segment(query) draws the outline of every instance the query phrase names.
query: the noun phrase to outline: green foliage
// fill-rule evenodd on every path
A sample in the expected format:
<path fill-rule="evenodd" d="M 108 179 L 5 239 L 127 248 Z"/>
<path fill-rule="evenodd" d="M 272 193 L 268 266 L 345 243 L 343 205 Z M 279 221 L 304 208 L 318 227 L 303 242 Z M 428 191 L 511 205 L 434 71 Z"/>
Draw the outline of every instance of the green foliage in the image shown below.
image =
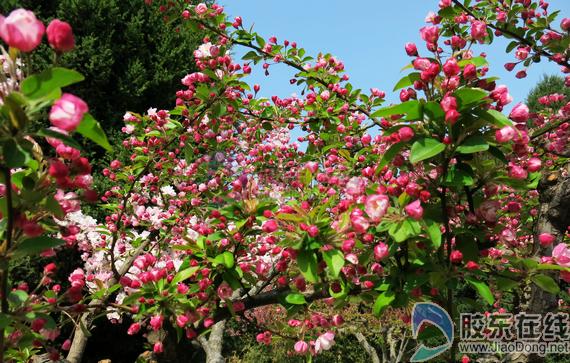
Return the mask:
<path fill-rule="evenodd" d="M 546 107 L 538 102 L 538 99 L 543 96 L 555 93 L 566 95 L 567 99 L 565 102 L 554 103 L 550 107 L 557 109 L 566 103 L 570 94 L 570 88 L 565 86 L 563 77 L 556 75 L 543 75 L 543 76 L 536 86 L 532 88 L 527 97 L 526 103 L 531 112 L 538 112 L 544 110 Z"/>

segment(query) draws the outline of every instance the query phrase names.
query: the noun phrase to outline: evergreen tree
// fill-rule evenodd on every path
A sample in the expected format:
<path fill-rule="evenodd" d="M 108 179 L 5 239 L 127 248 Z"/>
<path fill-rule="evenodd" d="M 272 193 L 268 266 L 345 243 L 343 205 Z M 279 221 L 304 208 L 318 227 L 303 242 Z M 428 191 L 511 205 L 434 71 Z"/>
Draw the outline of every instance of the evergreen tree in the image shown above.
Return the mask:
<path fill-rule="evenodd" d="M 556 93 L 562 94 L 567 97 L 565 102 L 556 103 L 549 107 L 558 108 L 570 100 L 570 87 L 566 87 L 564 79 L 560 76 L 556 75 L 543 75 L 542 79 L 532 88 L 527 97 L 526 103 L 528 106 L 531 112 L 537 112 L 543 110 L 546 106 L 541 105 L 538 100 L 540 97 Z"/>
<path fill-rule="evenodd" d="M 61 56 L 58 63 L 65 67 L 81 72 L 87 79 L 69 90 L 87 101 L 91 112 L 101 123 L 106 132 L 111 134 L 122 126 L 122 116 L 126 111 L 143 112 L 149 107 L 169 108 L 173 106 L 175 91 L 181 88 L 180 79 L 192 70 L 193 51 L 199 44 L 202 35 L 177 28 L 176 23 L 168 23 L 164 21 L 156 5 L 147 5 L 141 0 L 1 0 L 0 5 L 0 13 L 5 14 L 19 7 L 33 10 L 46 25 L 55 17 L 71 24 L 76 38 L 76 49 Z M 51 62 L 51 54 L 45 45 L 43 51 L 34 53 L 33 66 L 37 69 L 43 68 L 46 62 Z"/>

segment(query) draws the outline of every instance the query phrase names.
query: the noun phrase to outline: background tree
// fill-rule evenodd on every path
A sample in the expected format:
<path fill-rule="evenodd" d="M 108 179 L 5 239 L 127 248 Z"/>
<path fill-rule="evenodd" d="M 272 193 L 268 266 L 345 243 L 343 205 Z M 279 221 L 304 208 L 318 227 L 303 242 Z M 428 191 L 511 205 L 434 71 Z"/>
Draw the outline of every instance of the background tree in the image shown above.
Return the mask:
<path fill-rule="evenodd" d="M 526 102 L 531 112 L 537 112 L 545 110 L 547 106 L 540 104 L 539 99 L 541 97 L 557 93 L 566 96 L 566 98 L 558 102 L 552 103 L 548 108 L 559 108 L 565 104 L 570 94 L 570 88 L 565 86 L 564 78 L 558 75 L 547 75 L 545 74 L 535 87 L 532 88 L 527 97 Z"/>
<path fill-rule="evenodd" d="M 123 125 L 122 116 L 127 111 L 142 112 L 151 105 L 160 109 L 172 106 L 182 77 L 195 69 L 192 61 L 194 49 L 198 47 L 201 37 L 200 33 L 179 30 L 176 26 L 163 20 L 157 13 L 158 5 L 147 6 L 142 0 L 5 0 L 0 3 L 0 13 L 5 14 L 16 8 L 22 7 L 34 11 L 46 25 L 53 17 L 68 22 L 72 26 L 76 40 L 76 47 L 74 51 L 63 55 L 57 60 L 60 65 L 77 70 L 85 76 L 85 80 L 71 89 L 73 93 L 89 100 L 90 111 L 101 124 L 112 138 L 114 132 Z M 34 67 L 41 69 L 52 60 L 47 45 L 43 45 L 43 49 L 34 53 Z"/>

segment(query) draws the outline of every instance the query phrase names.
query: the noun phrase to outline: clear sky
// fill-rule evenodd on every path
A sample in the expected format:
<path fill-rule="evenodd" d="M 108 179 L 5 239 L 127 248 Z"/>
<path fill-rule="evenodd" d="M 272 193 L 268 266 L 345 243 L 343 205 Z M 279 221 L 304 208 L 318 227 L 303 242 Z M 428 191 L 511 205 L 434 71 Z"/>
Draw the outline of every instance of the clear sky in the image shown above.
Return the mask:
<path fill-rule="evenodd" d="M 364 90 L 374 87 L 386 91 L 388 102 L 396 102 L 398 98 L 396 93 L 392 92 L 393 87 L 404 74 L 399 70 L 410 61 L 403 48 L 406 42 L 416 42 L 423 53 L 427 54 L 419 35 L 419 28 L 425 25 L 425 16 L 430 10 L 437 11 L 438 0 L 291 0 L 226 0 L 221 3 L 232 17 L 238 15 L 242 16 L 246 27 L 254 25 L 254 29 L 266 38 L 276 36 L 280 42 L 286 39 L 296 42 L 307 50 L 307 54 L 316 55 L 319 51 L 331 53 L 344 61 L 347 72 L 353 85 Z M 503 64 L 514 59 L 514 55 L 508 55 L 504 52 L 507 42 L 503 39 L 486 48 L 491 69 L 488 74 L 501 77 L 499 82 L 508 86 L 516 102 L 524 100 L 528 92 L 543 74 L 558 73 L 559 66 L 544 61 L 531 67 L 525 80 L 517 80 L 514 75 L 503 68 Z M 284 97 L 298 90 L 287 82 L 294 73 L 284 65 L 270 67 L 271 77 L 265 77 L 261 71 L 256 71 L 250 81 L 261 84 L 263 96 L 278 95 Z M 561 10 L 560 19 L 570 16 L 570 0 L 551 0 L 549 11 Z M 243 54 L 243 50 L 237 50 L 237 54 Z"/>

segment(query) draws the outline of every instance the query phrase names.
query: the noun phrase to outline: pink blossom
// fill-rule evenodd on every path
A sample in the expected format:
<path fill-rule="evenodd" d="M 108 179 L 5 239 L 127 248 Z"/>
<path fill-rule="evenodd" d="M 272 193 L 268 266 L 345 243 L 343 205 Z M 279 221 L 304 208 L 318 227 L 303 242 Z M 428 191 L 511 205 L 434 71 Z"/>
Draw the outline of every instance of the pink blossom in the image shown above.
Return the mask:
<path fill-rule="evenodd" d="M 423 216 L 423 209 L 421 205 L 421 201 L 419 199 L 409 204 L 404 208 L 406 213 L 412 218 L 416 220 L 420 220 Z"/>
<path fill-rule="evenodd" d="M 446 76 L 449 77 L 459 74 L 460 70 L 460 68 L 456 59 L 454 58 L 449 58 L 445 63 L 443 66 L 443 70 Z"/>
<path fill-rule="evenodd" d="M 381 242 L 374 247 L 373 253 L 374 251 L 374 256 L 377 261 L 380 261 L 384 259 L 389 256 L 389 247 L 385 243 Z"/>
<path fill-rule="evenodd" d="M 509 176 L 514 179 L 523 180 L 527 178 L 528 174 L 528 172 L 522 167 L 518 165 L 513 164 L 509 166 Z"/>
<path fill-rule="evenodd" d="M 202 15 L 206 13 L 208 9 L 206 4 L 203 3 L 199 3 L 195 8 L 195 10 L 198 15 Z"/>
<path fill-rule="evenodd" d="M 541 233 L 538 238 L 541 245 L 541 246 L 546 247 L 552 244 L 553 244 L 556 239 L 552 234 L 548 233 Z"/>
<path fill-rule="evenodd" d="M 556 263 L 561 266 L 566 267 L 570 267 L 570 250 L 566 244 L 565 243 L 561 243 L 557 245 L 556 245 L 553 250 L 552 252 L 552 256 Z"/>
<path fill-rule="evenodd" d="M 513 127 L 509 126 L 505 126 L 495 132 L 495 137 L 498 143 L 505 143 L 513 139 L 515 135 L 516 131 Z"/>
<path fill-rule="evenodd" d="M 162 325 L 164 318 L 163 316 L 159 314 L 160 315 L 155 315 L 150 318 L 150 324 L 153 330 L 157 331 L 158 330 L 162 327 Z"/>
<path fill-rule="evenodd" d="M 529 159 L 527 165 L 527 170 L 530 172 L 536 172 L 540 170 L 542 166 L 542 163 L 540 159 L 536 157 L 532 157 L 534 158 Z"/>
<path fill-rule="evenodd" d="M 154 354 L 159 354 L 163 352 L 163 343 L 159 341 L 160 342 L 156 342 L 153 346 L 153 350 Z"/>
<path fill-rule="evenodd" d="M 351 222 L 353 227 L 356 232 L 361 233 L 365 233 L 369 227 L 370 225 L 366 218 L 356 215 L 351 215 Z"/>
<path fill-rule="evenodd" d="M 436 26 L 427 26 L 420 29 L 420 34 L 422 39 L 428 43 L 436 43 L 439 37 L 439 28 Z"/>
<path fill-rule="evenodd" d="M 262 226 L 262 230 L 266 233 L 270 233 L 275 232 L 278 228 L 277 222 L 274 220 L 267 220 Z"/>
<path fill-rule="evenodd" d="M 346 185 L 346 192 L 351 195 L 359 195 L 363 193 L 365 189 L 366 184 L 366 180 L 364 178 L 358 177 L 352 177 L 348 182 Z"/>
<path fill-rule="evenodd" d="M 140 331 L 141 327 L 140 323 L 136 322 L 134 323 L 132 323 L 128 329 L 127 332 L 128 335 L 132 335 L 136 334 Z"/>
<path fill-rule="evenodd" d="M 409 141 L 410 140 L 414 137 L 415 134 L 413 129 L 407 126 L 404 126 L 398 130 L 398 135 L 400 139 L 400 141 L 405 142 Z"/>
<path fill-rule="evenodd" d="M 222 300 L 230 298 L 233 292 L 232 288 L 225 282 L 223 282 L 223 283 L 219 285 L 217 291 L 218 295 Z"/>
<path fill-rule="evenodd" d="M 329 331 L 323 334 L 318 337 L 315 343 L 315 351 L 317 354 L 323 351 L 329 350 L 334 344 L 335 343 L 334 341 L 335 335 L 334 333 Z"/>
<path fill-rule="evenodd" d="M 461 262 L 463 258 L 463 254 L 458 250 L 453 250 L 451 253 L 450 258 L 451 262 L 456 264 L 461 263 Z"/>
<path fill-rule="evenodd" d="M 297 341 L 294 346 L 294 349 L 296 353 L 301 354 L 305 354 L 309 349 L 309 344 L 304 341 Z"/>
<path fill-rule="evenodd" d="M 57 128 L 70 132 L 75 130 L 82 120 L 85 113 L 88 112 L 88 106 L 83 100 L 71 94 L 64 93 L 59 100 L 56 101 L 52 107 L 49 116 L 50 122 Z"/>
<path fill-rule="evenodd" d="M 58 19 L 53 19 L 50 23 L 47 28 L 47 36 L 49 44 L 58 52 L 65 52 L 69 51 L 73 49 L 75 45 L 75 41 L 71 26 L 66 22 L 62 21 Z"/>
<path fill-rule="evenodd" d="M 529 107 L 522 103 L 519 103 L 515 106 L 514 106 L 509 116 L 512 120 L 516 122 L 523 123 L 527 121 L 529 117 Z"/>
<path fill-rule="evenodd" d="M 365 210 L 371 221 L 375 222 L 379 222 L 386 213 L 388 209 L 389 205 L 389 197 L 385 195 L 381 194 L 377 194 L 375 195 L 371 195 L 367 197 L 365 204 Z"/>
<path fill-rule="evenodd" d="M 257 342 L 262 344 L 269 345 L 271 342 L 272 335 L 271 332 L 267 331 L 266 331 L 262 333 L 259 333 L 256 337 Z"/>
<path fill-rule="evenodd" d="M 19 8 L 13 11 L 6 17 L 0 15 L 0 37 L 10 46 L 18 49 L 23 52 L 29 52 L 36 48 L 41 42 L 42 37 L 45 31 L 45 27 L 42 22 L 38 20 L 33 12 L 31 11 Z"/>
<path fill-rule="evenodd" d="M 471 27 L 471 35 L 474 40 L 478 40 L 481 41 L 485 39 L 487 35 L 487 26 L 485 22 L 477 20 L 476 20 L 472 22 Z"/>
<path fill-rule="evenodd" d="M 405 46 L 405 50 L 408 56 L 417 56 L 418 54 L 417 48 L 415 44 L 413 43 L 406 43 Z"/>

